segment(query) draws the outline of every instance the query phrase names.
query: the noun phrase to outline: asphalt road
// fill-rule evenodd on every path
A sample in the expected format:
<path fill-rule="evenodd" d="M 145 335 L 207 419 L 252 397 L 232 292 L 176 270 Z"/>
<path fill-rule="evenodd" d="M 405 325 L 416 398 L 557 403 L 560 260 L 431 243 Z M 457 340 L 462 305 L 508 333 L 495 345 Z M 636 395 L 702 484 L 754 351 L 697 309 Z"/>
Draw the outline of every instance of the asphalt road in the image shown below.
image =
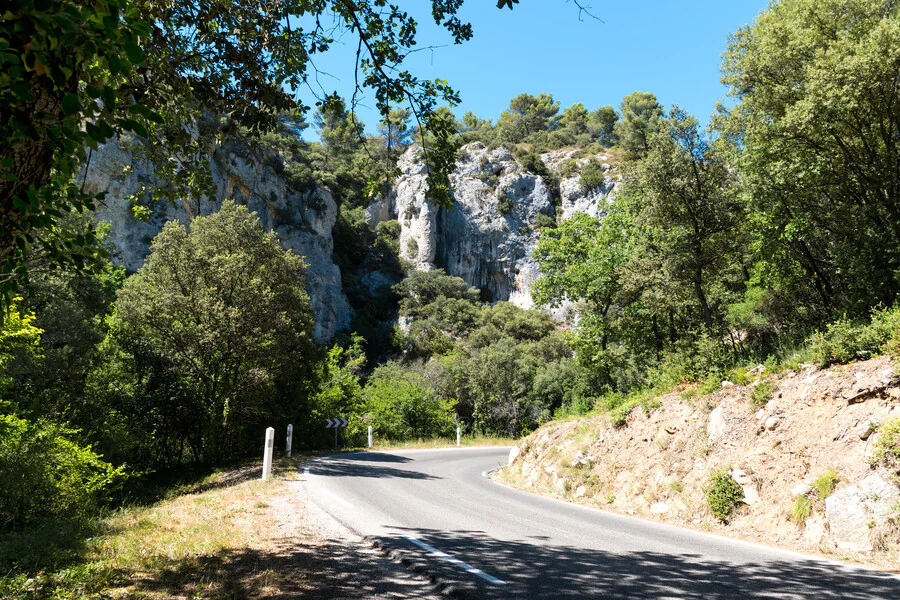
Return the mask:
<path fill-rule="evenodd" d="M 501 486 L 483 476 L 484 472 L 505 463 L 509 448 L 464 448 L 444 450 L 418 450 L 337 455 L 312 462 L 303 480 L 311 499 L 349 528 L 398 551 L 450 586 L 459 596 L 467 598 L 661 598 L 709 600 L 731 598 L 784 598 L 860 600 L 900 599 L 900 578 L 886 573 L 577 506 Z"/>

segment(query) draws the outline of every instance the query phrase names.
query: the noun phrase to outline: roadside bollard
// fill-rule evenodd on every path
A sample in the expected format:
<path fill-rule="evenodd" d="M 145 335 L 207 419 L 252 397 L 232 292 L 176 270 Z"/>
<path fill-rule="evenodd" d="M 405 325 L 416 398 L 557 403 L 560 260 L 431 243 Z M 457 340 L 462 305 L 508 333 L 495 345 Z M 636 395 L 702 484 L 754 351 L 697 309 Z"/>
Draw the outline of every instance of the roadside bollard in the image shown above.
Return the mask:
<path fill-rule="evenodd" d="M 287 425 L 286 451 L 286 457 L 289 458 L 291 457 L 292 443 L 292 424 Z"/>
<path fill-rule="evenodd" d="M 461 437 L 461 428 L 457 426 L 456 435 L 456 445 L 460 447 Z"/>
<path fill-rule="evenodd" d="M 373 448 L 373 426 L 369 425 L 371 426 L 368 426 L 368 448 Z"/>
<path fill-rule="evenodd" d="M 274 428 L 270 427 L 266 429 L 264 453 L 262 480 L 267 480 L 269 477 L 271 472 L 272 458 L 274 443 L 274 438 L 275 432 Z"/>

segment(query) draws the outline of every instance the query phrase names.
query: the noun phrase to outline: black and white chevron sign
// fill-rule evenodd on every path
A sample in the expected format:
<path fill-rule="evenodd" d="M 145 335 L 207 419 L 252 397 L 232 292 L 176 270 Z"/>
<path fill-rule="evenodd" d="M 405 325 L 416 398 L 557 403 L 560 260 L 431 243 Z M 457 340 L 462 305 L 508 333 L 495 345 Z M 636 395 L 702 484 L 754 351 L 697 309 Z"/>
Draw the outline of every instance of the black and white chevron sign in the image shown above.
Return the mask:
<path fill-rule="evenodd" d="M 340 428 L 347 427 L 348 423 L 348 419 L 344 418 L 326 418 L 326 428 Z"/>

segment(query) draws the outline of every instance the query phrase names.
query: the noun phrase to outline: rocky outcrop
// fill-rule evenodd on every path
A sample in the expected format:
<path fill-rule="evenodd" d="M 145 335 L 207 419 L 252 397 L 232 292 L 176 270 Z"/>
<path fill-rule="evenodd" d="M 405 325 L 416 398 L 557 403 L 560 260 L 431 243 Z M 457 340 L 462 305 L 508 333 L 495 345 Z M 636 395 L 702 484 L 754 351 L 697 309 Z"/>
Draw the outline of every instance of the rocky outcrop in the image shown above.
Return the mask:
<path fill-rule="evenodd" d="M 883 432 L 879 426 L 900 418 L 900 381 L 890 358 L 886 356 L 825 369 L 810 365 L 779 375 L 757 367 L 743 385 L 732 384 L 705 396 L 681 387 L 648 402 L 646 409 L 632 411 L 624 425 L 615 426 L 607 415 L 594 415 L 547 424 L 520 442 L 515 460 L 500 476 L 512 485 L 576 502 L 798 550 L 834 553 L 896 568 L 900 557 L 900 487 L 896 472 L 874 459 Z M 725 525 L 709 511 L 707 493 L 712 474 L 727 471 L 742 489 L 743 501 Z M 770 400 L 761 407 L 753 404 L 753 389 L 766 381 L 775 389 Z M 809 502 L 807 514 L 792 512 L 804 498 Z M 587 489 L 577 497 L 571 492 L 582 485 Z M 832 481 L 833 494 L 823 482 Z"/>
<path fill-rule="evenodd" d="M 370 225 L 374 228 L 379 221 L 395 219 L 401 224 L 400 255 L 422 270 L 442 268 L 482 291 L 491 301 L 509 301 L 523 308 L 533 307 L 531 288 L 540 274 L 538 262 L 532 257 L 539 235 L 539 214 L 547 219 L 566 218 L 578 211 L 601 217 L 614 185 L 610 184 L 585 196 L 581 191 L 577 175 L 561 180 L 566 184 L 558 212 L 549 188 L 541 176 L 527 172 L 508 150 L 501 148 L 490 150 L 477 141 L 462 148 L 451 181 L 454 202 L 451 208 L 441 208 L 434 205 L 427 197 L 427 167 L 421 159 L 421 149 L 413 146 L 399 161 L 400 174 L 388 198 L 369 206 Z M 572 157 L 570 151 L 545 154 L 551 169 Z"/>
<path fill-rule="evenodd" d="M 341 286 L 341 272 L 333 261 L 333 244 L 332 231 L 337 215 L 337 206 L 330 192 L 322 187 L 304 193 L 293 189 L 272 168 L 251 160 L 242 147 L 222 147 L 211 156 L 210 163 L 215 195 L 207 199 L 154 203 L 150 220 L 145 222 L 132 217 L 130 197 L 140 193 L 143 184 L 154 180 L 151 167 L 135 158 L 125 141 L 106 143 L 93 153 L 86 173 L 82 173 L 86 192 L 94 194 L 105 192 L 105 199 L 96 212 L 97 219 L 109 222 L 114 261 L 130 271 L 139 269 L 149 252 L 150 243 L 167 220 L 189 222 L 193 217 L 217 212 L 223 200 L 230 198 L 256 212 L 264 226 L 277 234 L 284 246 L 303 256 L 307 264 L 308 290 L 315 314 L 314 337 L 319 340 L 328 340 L 351 323 L 352 311 Z"/>

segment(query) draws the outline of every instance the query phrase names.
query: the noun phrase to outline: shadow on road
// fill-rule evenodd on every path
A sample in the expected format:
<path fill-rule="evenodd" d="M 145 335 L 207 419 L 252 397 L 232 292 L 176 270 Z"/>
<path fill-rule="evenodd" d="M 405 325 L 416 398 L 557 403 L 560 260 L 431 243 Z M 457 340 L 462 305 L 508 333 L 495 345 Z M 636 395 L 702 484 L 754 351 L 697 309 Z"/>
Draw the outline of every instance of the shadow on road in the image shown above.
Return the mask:
<path fill-rule="evenodd" d="M 385 598 L 416 600 L 422 596 L 422 584 L 412 579 L 393 577 L 383 569 L 383 560 L 376 554 L 359 553 L 355 547 L 336 541 L 311 546 L 287 543 L 267 551 L 248 549 L 224 551 L 214 555 L 207 555 L 178 560 L 159 557 L 150 571 L 139 574 L 121 573 L 117 583 L 128 590 L 131 597 L 173 598 L 198 597 L 243 599 L 262 597 L 272 599 L 306 598 L 319 600 Z"/>
<path fill-rule="evenodd" d="M 389 478 L 397 478 L 431 480 L 443 479 L 438 477 L 409 468 L 404 468 L 400 465 L 413 462 L 413 459 L 396 455 L 372 452 L 355 453 L 335 456 L 323 461 L 312 463 L 309 467 L 312 473 L 316 475 L 344 477 Z M 385 466 L 388 464 L 394 464 L 399 466 Z"/>
<path fill-rule="evenodd" d="M 381 538 L 380 543 L 392 548 L 402 548 L 407 556 L 426 561 L 431 569 L 437 569 L 459 589 L 464 597 L 481 598 L 675 598 L 689 600 L 721 600 L 734 598 L 867 600 L 900 598 L 900 579 L 878 571 L 852 570 L 846 567 L 809 560 L 738 564 L 711 562 L 698 555 L 674 555 L 650 552 L 611 553 L 564 546 L 545 545 L 538 541 L 502 541 L 485 536 L 482 532 L 459 531 L 452 532 L 397 528 L 397 537 Z M 504 586 L 494 586 L 414 547 L 402 536 L 411 536 L 508 583 Z"/>

